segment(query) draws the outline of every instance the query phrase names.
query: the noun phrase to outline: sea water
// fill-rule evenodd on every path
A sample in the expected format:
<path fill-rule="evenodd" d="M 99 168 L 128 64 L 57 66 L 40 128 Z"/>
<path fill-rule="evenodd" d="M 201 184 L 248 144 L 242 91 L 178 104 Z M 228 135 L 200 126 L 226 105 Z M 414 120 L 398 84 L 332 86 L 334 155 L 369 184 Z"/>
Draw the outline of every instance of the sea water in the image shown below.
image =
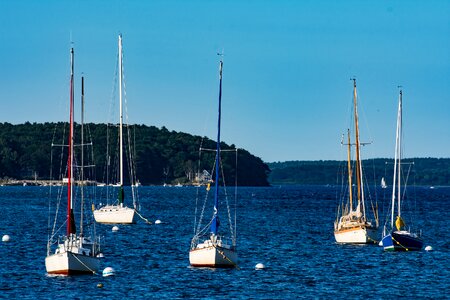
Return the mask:
<path fill-rule="evenodd" d="M 339 188 L 318 186 L 283 186 L 264 188 L 239 188 L 237 206 L 237 231 L 239 268 L 225 269 L 193 268 L 189 266 L 188 252 L 194 229 L 194 212 L 196 187 L 139 187 L 142 214 L 153 221 L 159 219 L 163 223 L 150 225 L 142 221 L 132 225 L 120 225 L 120 231 L 111 232 L 112 225 L 97 225 L 97 231 L 105 240 L 101 270 L 98 275 L 68 276 L 50 276 L 46 274 L 44 263 L 48 233 L 48 187 L 0 187 L 0 235 L 10 234 L 11 241 L 0 243 L 0 298 L 45 299 L 88 299 L 181 298 L 236 299 L 347 298 L 355 299 L 395 297 L 418 298 L 445 298 L 450 288 L 450 235 L 448 222 L 450 218 L 450 188 L 417 188 L 415 209 L 419 227 L 422 228 L 425 244 L 435 248 L 432 252 L 385 252 L 378 245 L 337 245 L 332 234 L 338 200 Z M 386 208 L 389 204 L 388 200 L 383 200 L 383 191 L 378 192 L 381 224 L 386 218 Z M 106 267 L 114 267 L 116 276 L 102 277 L 100 272 Z M 263 263 L 266 269 L 255 270 L 256 263 Z"/>

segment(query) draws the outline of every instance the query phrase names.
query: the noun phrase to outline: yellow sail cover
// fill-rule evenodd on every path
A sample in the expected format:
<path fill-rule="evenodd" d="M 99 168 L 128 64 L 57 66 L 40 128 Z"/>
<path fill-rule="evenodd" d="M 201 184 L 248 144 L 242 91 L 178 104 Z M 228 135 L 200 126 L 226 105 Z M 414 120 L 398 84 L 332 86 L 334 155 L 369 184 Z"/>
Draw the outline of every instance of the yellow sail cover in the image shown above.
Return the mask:
<path fill-rule="evenodd" d="M 396 222 L 395 223 L 397 230 L 401 230 L 401 228 L 405 226 L 405 224 L 403 220 L 400 216 L 397 216 Z"/>

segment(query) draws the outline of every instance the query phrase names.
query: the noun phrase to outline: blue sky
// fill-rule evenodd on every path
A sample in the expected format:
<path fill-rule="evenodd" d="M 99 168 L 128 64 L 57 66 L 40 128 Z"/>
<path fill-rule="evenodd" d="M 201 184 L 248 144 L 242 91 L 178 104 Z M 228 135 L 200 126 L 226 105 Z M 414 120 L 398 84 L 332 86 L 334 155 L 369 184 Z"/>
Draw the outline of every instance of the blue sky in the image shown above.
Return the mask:
<path fill-rule="evenodd" d="M 224 50 L 223 115 L 222 140 L 248 150 L 265 161 L 345 159 L 345 152 L 340 145 L 341 134 L 345 132 L 351 116 L 349 112 L 352 99 L 352 77 L 356 76 L 360 99 L 362 140 L 374 141 L 363 150 L 363 157 L 393 157 L 394 149 L 398 85 L 403 85 L 404 97 L 405 157 L 450 157 L 450 1 L 160 1 L 12 1 L 0 0 L 0 19 L 0 122 L 20 123 L 66 120 L 69 82 L 69 49 L 73 40 L 75 51 L 76 97 L 78 101 L 81 72 L 86 78 L 86 119 L 97 123 L 110 121 L 113 85 L 116 63 L 118 34 L 123 33 L 125 78 L 129 121 L 215 138 L 218 85 L 218 51 Z"/>

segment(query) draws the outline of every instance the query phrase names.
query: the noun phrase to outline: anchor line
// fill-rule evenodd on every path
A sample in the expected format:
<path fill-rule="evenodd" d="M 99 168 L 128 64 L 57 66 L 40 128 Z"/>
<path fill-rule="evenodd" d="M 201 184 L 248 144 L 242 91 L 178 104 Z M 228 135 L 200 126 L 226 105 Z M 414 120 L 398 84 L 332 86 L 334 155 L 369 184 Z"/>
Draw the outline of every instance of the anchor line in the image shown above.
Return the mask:
<path fill-rule="evenodd" d="M 406 247 L 405 247 L 399 242 L 391 235 L 392 239 L 393 240 L 399 245 L 407 251 L 408 251 L 410 250 Z"/>
<path fill-rule="evenodd" d="M 152 224 L 152 222 L 151 222 L 140 214 L 137 210 L 135 210 L 136 214 L 148 224 Z"/>
<path fill-rule="evenodd" d="M 218 249 L 214 243 L 213 246 L 217 251 L 217 252 L 223 256 L 223 258 L 224 258 L 230 262 L 233 266 L 239 270 L 240 270 L 240 267 L 234 262 L 227 257 L 224 252 Z"/>
<path fill-rule="evenodd" d="M 72 255 L 74 258 L 90 271 L 94 274 L 98 274 L 95 272 L 96 271 L 92 269 L 82 262 L 76 255 L 71 252 L 67 252 L 67 253 Z"/>

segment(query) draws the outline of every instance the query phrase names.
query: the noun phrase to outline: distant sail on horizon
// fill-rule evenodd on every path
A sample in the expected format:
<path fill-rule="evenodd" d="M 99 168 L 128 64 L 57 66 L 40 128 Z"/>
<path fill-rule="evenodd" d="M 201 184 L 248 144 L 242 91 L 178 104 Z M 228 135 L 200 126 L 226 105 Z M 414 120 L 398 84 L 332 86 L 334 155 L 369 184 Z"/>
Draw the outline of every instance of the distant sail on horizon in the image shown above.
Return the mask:
<path fill-rule="evenodd" d="M 384 177 L 382 177 L 381 182 L 381 186 L 383 189 L 387 188 L 387 187 Z"/>

